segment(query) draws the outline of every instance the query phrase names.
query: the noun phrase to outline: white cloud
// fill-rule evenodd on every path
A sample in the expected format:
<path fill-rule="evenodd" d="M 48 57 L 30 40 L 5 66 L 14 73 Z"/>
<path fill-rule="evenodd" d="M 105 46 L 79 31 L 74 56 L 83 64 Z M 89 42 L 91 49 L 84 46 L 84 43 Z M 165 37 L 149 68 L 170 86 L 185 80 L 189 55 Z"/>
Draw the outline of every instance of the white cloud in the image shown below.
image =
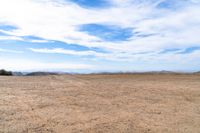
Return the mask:
<path fill-rule="evenodd" d="M 15 40 L 22 41 L 23 39 L 19 37 L 13 36 L 0 36 L 0 40 Z"/>
<path fill-rule="evenodd" d="M 200 30 L 200 6 L 198 0 L 191 0 L 196 4 L 188 4 L 176 10 L 155 8 L 156 4 L 165 0 L 156 1 L 156 0 L 141 1 L 139 2 L 131 0 L 111 0 L 114 6 L 106 9 L 86 9 L 75 4 L 61 0 L 0 0 L 0 23 L 10 24 L 18 27 L 19 29 L 7 32 L 9 34 L 15 36 L 22 36 L 31 35 L 43 38 L 46 40 L 53 40 L 62 41 L 69 43 L 92 47 L 93 46 L 109 50 L 113 54 L 104 54 L 93 52 L 95 51 L 80 52 L 58 49 L 51 50 L 45 49 L 41 51 L 31 49 L 36 52 L 41 52 L 58 53 L 76 55 L 93 55 L 104 58 L 109 58 L 113 59 L 122 57 L 125 58 L 133 53 L 141 52 L 158 51 L 168 48 L 183 48 L 195 46 L 200 46 L 200 40 L 199 36 Z M 89 23 L 102 23 L 112 25 L 117 25 L 121 27 L 128 27 L 142 34 L 155 34 L 144 38 L 142 37 L 133 36 L 130 40 L 117 43 L 115 42 L 106 42 L 95 36 L 92 36 L 78 30 L 78 25 L 87 24 Z M 130 57 L 135 58 L 138 56 L 136 55 Z M 0 39 L 5 39 L 2 36 Z M 146 55 L 144 58 L 148 58 Z"/>
<path fill-rule="evenodd" d="M 60 5 L 58 4 L 59 0 L 53 2 L 50 0 L 46 1 L 22 0 L 14 1 L 16 0 L 0 0 L 0 18 L 3 23 L 7 23 L 12 24 L 18 27 L 18 30 L 11 31 L 8 33 L 19 36 L 32 35 L 40 37 L 51 40 L 56 40 L 63 41 L 69 43 L 76 43 L 81 45 L 94 46 L 100 46 L 98 45 L 104 46 L 104 44 L 108 42 L 97 43 L 101 40 L 98 37 L 92 36 L 77 30 L 77 26 L 80 25 L 90 23 L 105 23 L 113 25 L 119 25 L 122 27 L 133 27 L 134 25 L 133 23 L 143 18 L 144 14 L 148 14 L 150 9 L 147 7 L 140 9 L 136 6 L 132 5 L 127 7 L 115 7 L 108 9 L 91 10 L 82 8 L 76 5 L 71 3 L 67 3 L 63 2 L 64 4 Z M 121 19 L 118 18 L 120 15 Z"/>

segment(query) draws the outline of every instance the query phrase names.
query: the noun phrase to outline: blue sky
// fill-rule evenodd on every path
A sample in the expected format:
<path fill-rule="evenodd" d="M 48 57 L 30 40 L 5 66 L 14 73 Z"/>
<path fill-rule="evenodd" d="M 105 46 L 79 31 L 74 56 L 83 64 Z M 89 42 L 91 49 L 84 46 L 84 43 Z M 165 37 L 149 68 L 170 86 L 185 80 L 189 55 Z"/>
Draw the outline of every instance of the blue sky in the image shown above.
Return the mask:
<path fill-rule="evenodd" d="M 36 0 L 0 0 L 0 68 L 16 71 L 53 71 L 76 72 L 81 72 L 85 73 L 92 72 L 111 72 L 150 71 L 158 71 L 162 70 L 177 71 L 200 71 L 200 16 L 200 0 Z"/>

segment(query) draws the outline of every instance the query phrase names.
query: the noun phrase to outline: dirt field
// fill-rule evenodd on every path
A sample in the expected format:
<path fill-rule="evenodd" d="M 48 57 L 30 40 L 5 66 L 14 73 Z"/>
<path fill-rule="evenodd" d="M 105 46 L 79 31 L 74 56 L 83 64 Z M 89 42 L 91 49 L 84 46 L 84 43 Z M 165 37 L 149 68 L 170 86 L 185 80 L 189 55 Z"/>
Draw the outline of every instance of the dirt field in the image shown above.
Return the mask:
<path fill-rule="evenodd" d="M 200 75 L 173 75 L 169 74 L 157 75 L 146 74 L 140 75 L 136 74 L 132 75 L 125 74 L 123 75 L 74 75 L 22 77 L 0 77 L 0 132 L 5 133 L 44 133 L 48 132 L 57 133 L 139 133 L 200 133 Z"/>

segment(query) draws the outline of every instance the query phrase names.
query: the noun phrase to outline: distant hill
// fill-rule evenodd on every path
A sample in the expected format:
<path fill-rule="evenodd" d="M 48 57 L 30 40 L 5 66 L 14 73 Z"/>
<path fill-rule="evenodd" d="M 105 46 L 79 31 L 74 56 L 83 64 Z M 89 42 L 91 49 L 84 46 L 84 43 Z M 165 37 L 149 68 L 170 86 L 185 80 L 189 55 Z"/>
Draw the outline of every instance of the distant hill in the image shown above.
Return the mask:
<path fill-rule="evenodd" d="M 13 75 L 11 71 L 7 71 L 3 69 L 1 69 L 0 72 L 0 76 L 12 76 Z"/>
<path fill-rule="evenodd" d="M 26 76 L 41 76 L 54 75 L 58 75 L 58 73 L 48 72 L 32 72 L 25 75 Z"/>
<path fill-rule="evenodd" d="M 196 72 L 194 73 L 196 74 L 200 74 L 200 71 Z"/>
<path fill-rule="evenodd" d="M 178 74 L 180 72 L 176 72 L 163 70 L 161 71 L 155 71 L 143 72 L 145 73 L 149 74 L 147 73 L 152 74 Z"/>

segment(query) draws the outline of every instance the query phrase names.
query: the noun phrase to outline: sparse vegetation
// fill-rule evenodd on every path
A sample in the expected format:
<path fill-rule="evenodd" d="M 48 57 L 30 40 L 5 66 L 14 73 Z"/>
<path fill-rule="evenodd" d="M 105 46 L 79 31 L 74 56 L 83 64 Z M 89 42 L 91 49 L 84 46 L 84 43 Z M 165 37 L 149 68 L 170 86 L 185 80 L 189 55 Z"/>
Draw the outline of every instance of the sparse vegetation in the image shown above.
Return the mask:
<path fill-rule="evenodd" d="M 13 75 L 11 71 L 7 71 L 3 69 L 1 69 L 0 72 L 0 76 L 12 76 Z"/>

